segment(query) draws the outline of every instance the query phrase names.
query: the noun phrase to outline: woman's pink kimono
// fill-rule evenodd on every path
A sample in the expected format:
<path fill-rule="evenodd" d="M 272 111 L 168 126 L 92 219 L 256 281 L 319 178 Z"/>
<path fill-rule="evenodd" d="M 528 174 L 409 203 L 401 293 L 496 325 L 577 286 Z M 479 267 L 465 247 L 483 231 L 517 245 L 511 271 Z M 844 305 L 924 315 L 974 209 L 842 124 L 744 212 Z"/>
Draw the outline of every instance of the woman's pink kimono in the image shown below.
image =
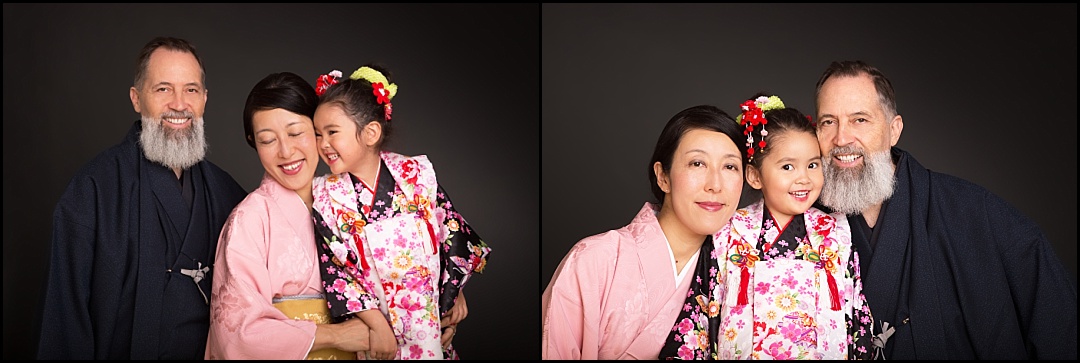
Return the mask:
<path fill-rule="evenodd" d="M 272 298 L 300 295 L 322 295 L 323 291 L 316 252 L 313 224 L 309 210 L 296 193 L 283 187 L 268 175 L 264 175 L 260 186 L 235 207 L 222 230 L 217 250 L 211 302 L 211 318 L 205 359 L 288 359 L 301 360 L 306 357 L 314 341 L 316 326 L 314 322 L 290 319 L 272 305 Z"/>
<path fill-rule="evenodd" d="M 542 359 L 657 359 L 685 301 L 693 273 L 686 273 L 676 287 L 673 264 L 666 239 L 657 221 L 658 206 L 647 202 L 628 226 L 589 237 L 578 242 L 563 259 L 542 296 Z"/>

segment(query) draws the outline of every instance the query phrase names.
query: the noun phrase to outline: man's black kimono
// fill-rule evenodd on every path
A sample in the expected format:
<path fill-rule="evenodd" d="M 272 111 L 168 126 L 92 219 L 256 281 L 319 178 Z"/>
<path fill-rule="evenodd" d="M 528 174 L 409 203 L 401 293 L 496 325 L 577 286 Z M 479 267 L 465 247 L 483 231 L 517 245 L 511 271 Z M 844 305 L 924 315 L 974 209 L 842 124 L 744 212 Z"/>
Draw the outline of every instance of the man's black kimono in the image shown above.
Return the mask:
<path fill-rule="evenodd" d="M 853 244 L 860 255 L 863 290 L 876 324 L 887 323 L 896 330 L 887 341 L 884 352 L 886 359 L 1075 359 L 1077 355 L 1077 307 L 1076 286 L 1038 225 L 1002 199 L 984 188 L 959 178 L 926 169 L 907 152 L 893 147 L 892 156 L 896 166 L 896 191 L 883 207 L 875 227 L 870 229 L 860 215 L 850 216 Z"/>
<path fill-rule="evenodd" d="M 171 169 L 146 159 L 138 144 L 141 122 L 137 120 L 122 142 L 100 154 L 76 173 L 58 202 L 54 212 L 49 272 L 45 293 L 38 359 L 203 359 L 207 339 L 212 270 L 219 232 L 234 206 L 248 194 L 229 174 L 205 159 L 185 171 L 179 180 Z"/>

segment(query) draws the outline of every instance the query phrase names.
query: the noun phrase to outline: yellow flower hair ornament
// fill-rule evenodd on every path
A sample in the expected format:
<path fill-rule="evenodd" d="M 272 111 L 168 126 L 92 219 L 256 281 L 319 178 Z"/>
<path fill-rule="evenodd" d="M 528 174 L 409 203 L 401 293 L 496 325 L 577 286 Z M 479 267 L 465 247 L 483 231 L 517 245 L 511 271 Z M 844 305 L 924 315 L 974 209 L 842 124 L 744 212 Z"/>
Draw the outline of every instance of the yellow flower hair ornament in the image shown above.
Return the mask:
<path fill-rule="evenodd" d="M 370 67 L 363 66 L 352 73 L 349 78 L 353 80 L 358 80 L 362 79 L 370 82 L 373 88 L 373 93 L 376 97 L 377 104 L 384 105 L 384 117 L 388 122 L 391 118 L 392 109 L 391 100 L 396 94 L 398 85 L 390 83 L 382 73 Z"/>

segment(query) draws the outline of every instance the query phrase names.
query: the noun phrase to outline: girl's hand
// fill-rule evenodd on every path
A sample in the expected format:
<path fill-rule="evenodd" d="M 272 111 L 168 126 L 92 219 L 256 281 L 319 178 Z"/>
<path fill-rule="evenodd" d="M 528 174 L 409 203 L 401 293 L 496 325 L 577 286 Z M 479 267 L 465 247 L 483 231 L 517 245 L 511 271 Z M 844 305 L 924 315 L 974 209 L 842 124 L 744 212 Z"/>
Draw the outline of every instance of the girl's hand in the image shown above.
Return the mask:
<path fill-rule="evenodd" d="M 467 316 L 468 311 L 463 291 L 459 291 L 459 294 L 455 301 L 454 307 L 447 311 L 441 320 L 441 326 L 445 328 L 441 337 L 441 343 L 444 350 L 448 348 L 453 338 L 456 334 L 458 329 L 457 324 Z"/>
<path fill-rule="evenodd" d="M 468 312 L 466 301 L 462 289 L 455 300 L 454 306 L 443 315 L 441 322 L 441 326 L 444 327 L 455 325 L 462 321 L 467 316 Z"/>

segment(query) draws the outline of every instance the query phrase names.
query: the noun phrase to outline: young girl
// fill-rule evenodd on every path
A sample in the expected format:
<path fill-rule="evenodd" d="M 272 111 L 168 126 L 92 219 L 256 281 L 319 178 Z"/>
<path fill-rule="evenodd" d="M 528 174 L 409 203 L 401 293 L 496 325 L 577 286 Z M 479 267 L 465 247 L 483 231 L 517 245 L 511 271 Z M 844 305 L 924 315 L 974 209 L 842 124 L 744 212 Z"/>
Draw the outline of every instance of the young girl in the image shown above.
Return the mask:
<path fill-rule="evenodd" d="M 318 177 L 313 181 L 314 217 L 325 289 L 332 317 L 345 320 L 354 314 L 371 327 L 369 359 L 458 359 L 448 342 L 467 311 L 461 289 L 473 272 L 483 272 L 490 248 L 454 209 L 445 191 L 437 184 L 434 169 L 426 156 L 407 156 L 382 150 L 392 127 L 392 100 L 398 88 L 380 67 L 364 65 L 344 80 L 338 70 L 318 78 L 316 90 L 320 97 L 314 120 L 320 156 L 334 174 Z"/>
<path fill-rule="evenodd" d="M 821 190 L 824 178 L 821 166 L 822 161 L 814 127 L 808 117 L 797 110 L 786 108 L 778 97 L 759 95 L 741 104 L 742 114 L 736 118 L 745 128 L 747 148 L 746 180 L 751 187 L 761 190 L 762 199 L 736 212 L 731 222 L 716 235 L 725 264 L 720 272 L 722 302 L 721 306 L 718 349 L 719 359 L 871 359 L 871 316 L 861 292 L 858 257 L 852 247 L 848 223 L 844 214 L 829 214 L 812 207 Z"/>

